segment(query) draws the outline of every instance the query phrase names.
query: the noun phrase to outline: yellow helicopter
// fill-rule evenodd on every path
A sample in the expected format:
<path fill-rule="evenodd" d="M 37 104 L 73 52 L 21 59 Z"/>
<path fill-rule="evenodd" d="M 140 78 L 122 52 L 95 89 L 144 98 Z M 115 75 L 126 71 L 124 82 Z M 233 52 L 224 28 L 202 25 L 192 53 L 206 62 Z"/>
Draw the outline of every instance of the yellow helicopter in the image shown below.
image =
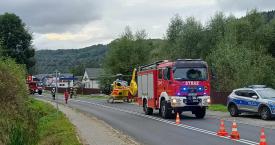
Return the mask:
<path fill-rule="evenodd" d="M 128 103 L 137 93 L 137 84 L 135 79 L 136 77 L 136 69 L 134 69 L 133 72 L 131 81 L 129 87 L 127 81 L 122 80 L 121 78 L 122 74 L 118 74 L 117 77 L 121 77 L 115 81 L 113 82 L 112 87 L 112 91 L 108 100 L 106 101 L 109 103 L 114 103 L 116 99 L 117 100 L 120 100 L 125 101 L 126 99 Z"/>

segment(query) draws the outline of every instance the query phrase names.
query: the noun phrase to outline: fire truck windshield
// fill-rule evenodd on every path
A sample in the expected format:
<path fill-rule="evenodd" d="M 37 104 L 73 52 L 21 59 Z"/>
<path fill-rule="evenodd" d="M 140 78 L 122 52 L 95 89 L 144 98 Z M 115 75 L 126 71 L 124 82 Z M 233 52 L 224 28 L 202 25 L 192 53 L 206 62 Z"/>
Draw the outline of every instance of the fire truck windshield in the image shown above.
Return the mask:
<path fill-rule="evenodd" d="M 174 72 L 174 79 L 177 80 L 183 80 L 181 81 L 188 80 L 194 80 L 199 81 L 206 80 L 208 79 L 207 74 L 207 69 L 205 68 L 175 68 L 173 72 Z"/>

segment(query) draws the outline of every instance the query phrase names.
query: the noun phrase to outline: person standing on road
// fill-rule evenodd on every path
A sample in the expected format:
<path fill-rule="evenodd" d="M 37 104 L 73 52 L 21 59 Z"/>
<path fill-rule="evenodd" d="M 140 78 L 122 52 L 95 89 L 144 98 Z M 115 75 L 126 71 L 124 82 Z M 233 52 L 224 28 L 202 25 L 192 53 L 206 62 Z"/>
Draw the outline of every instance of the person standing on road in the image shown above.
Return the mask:
<path fill-rule="evenodd" d="M 51 91 L 52 97 L 54 101 L 55 99 L 55 95 L 56 91 L 54 87 Z"/>
<path fill-rule="evenodd" d="M 74 91 L 73 92 L 73 88 L 70 88 L 70 99 L 72 99 Z"/>
<path fill-rule="evenodd" d="M 69 94 L 67 88 L 64 93 L 65 104 L 66 103 L 67 105 Z"/>

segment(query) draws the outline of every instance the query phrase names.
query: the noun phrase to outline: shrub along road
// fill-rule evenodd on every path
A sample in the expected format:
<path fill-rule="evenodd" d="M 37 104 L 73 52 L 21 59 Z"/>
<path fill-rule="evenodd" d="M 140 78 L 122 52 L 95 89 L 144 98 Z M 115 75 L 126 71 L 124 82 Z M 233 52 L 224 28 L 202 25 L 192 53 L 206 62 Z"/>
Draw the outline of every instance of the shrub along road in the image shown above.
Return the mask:
<path fill-rule="evenodd" d="M 183 113 L 181 116 L 181 125 L 176 125 L 174 119 L 162 119 L 157 116 L 158 112 L 156 111 L 153 116 L 144 115 L 141 108 L 135 105 L 126 103 L 119 103 L 109 104 L 104 100 L 82 99 L 74 99 L 70 100 L 68 106 L 77 109 L 81 111 L 92 115 L 104 121 L 109 124 L 116 129 L 128 134 L 134 138 L 139 142 L 143 144 L 154 145 L 164 145 L 168 144 L 179 145 L 185 144 L 187 145 L 191 144 L 202 145 L 209 144 L 214 145 L 218 145 L 222 142 L 227 145 L 234 144 L 243 144 L 254 145 L 258 144 L 260 136 L 260 131 L 261 127 L 239 123 L 238 126 L 238 131 L 240 132 L 241 140 L 237 141 L 233 141 L 228 138 L 222 138 L 215 135 L 219 127 L 220 120 L 218 118 L 211 116 L 206 115 L 205 119 L 196 119 L 191 115 L 187 113 Z M 273 129 L 266 129 L 265 132 L 267 136 L 267 140 L 269 144 L 275 144 L 275 140 L 271 140 L 275 133 Z M 226 121 L 225 124 L 227 130 L 230 134 L 231 130 L 232 121 Z M 47 97 L 40 97 L 46 99 L 51 99 L 48 95 Z M 59 98 L 60 102 L 64 102 L 63 99 Z"/>

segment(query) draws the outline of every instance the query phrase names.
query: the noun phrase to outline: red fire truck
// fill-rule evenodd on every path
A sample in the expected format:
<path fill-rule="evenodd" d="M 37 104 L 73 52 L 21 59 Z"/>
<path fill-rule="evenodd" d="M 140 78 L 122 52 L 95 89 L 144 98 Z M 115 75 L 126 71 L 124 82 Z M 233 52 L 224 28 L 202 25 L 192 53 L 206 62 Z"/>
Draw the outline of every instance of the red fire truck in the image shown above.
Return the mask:
<path fill-rule="evenodd" d="M 165 60 L 142 66 L 140 66 L 137 74 L 138 78 L 138 104 L 143 107 L 143 109 L 146 115 L 150 115 L 153 113 L 153 109 L 158 109 L 161 117 L 166 118 L 170 118 L 173 112 L 181 114 L 184 111 L 191 111 L 198 118 L 204 118 L 208 104 L 210 103 L 210 77 L 207 63 L 199 59 L 178 59 L 175 61 L 171 61 Z"/>
<path fill-rule="evenodd" d="M 27 79 L 27 83 L 30 94 L 32 94 L 39 93 L 37 94 L 41 95 L 43 91 L 43 87 L 39 82 L 39 81 L 34 80 L 33 76 L 28 76 Z"/>

